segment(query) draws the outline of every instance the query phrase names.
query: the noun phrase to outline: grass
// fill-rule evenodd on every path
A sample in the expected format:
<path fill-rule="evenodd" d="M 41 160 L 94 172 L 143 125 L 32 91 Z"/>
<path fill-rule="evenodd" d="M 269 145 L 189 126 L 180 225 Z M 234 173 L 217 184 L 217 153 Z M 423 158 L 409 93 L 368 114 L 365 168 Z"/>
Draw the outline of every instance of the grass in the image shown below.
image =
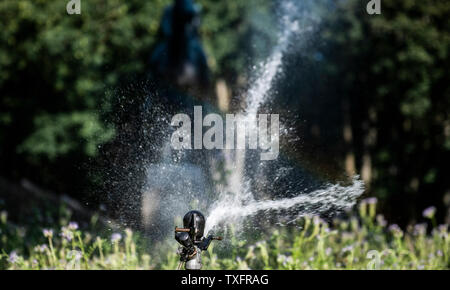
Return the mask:
<path fill-rule="evenodd" d="M 353 215 L 346 219 L 337 219 L 329 223 L 317 217 L 304 217 L 299 223 L 297 228 L 281 228 L 272 230 L 255 242 L 250 242 L 230 229 L 223 244 L 213 243 L 203 257 L 204 269 L 450 269 L 448 224 L 437 226 L 434 220 L 434 209 L 430 208 L 424 211 L 424 215 L 433 227 L 428 230 L 426 224 L 411 225 L 404 230 L 395 225 L 388 225 L 381 215 L 376 215 L 376 199 L 369 199 L 361 202 Z M 76 222 L 67 222 L 59 229 L 39 229 L 39 236 L 31 238 L 27 234 L 31 230 L 9 223 L 6 211 L 0 211 L 0 269 L 176 269 L 178 262 L 175 239 L 148 247 L 149 241 L 128 229 L 122 231 L 96 234 L 91 230 L 80 230 Z"/>

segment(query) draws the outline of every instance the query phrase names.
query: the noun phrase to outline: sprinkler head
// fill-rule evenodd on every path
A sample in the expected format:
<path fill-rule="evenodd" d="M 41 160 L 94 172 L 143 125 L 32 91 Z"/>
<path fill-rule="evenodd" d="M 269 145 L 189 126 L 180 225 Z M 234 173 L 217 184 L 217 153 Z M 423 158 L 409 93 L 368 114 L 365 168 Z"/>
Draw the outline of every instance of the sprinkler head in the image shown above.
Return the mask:
<path fill-rule="evenodd" d="M 185 229 L 190 229 L 189 234 L 192 241 L 200 241 L 202 238 L 204 233 L 205 223 L 205 218 L 203 214 L 199 211 L 193 210 L 185 214 L 184 218 L 183 219 L 183 225 Z"/>
<path fill-rule="evenodd" d="M 183 219 L 183 228 L 175 227 L 175 238 L 182 247 L 179 249 L 178 253 L 180 256 L 180 268 L 182 263 L 185 263 L 185 269 L 201 269 L 202 266 L 201 261 L 201 252 L 206 251 L 213 240 L 222 240 L 222 237 L 215 237 L 210 234 L 207 238 L 203 237 L 205 225 L 205 217 L 201 212 L 194 210 L 187 212 Z"/>

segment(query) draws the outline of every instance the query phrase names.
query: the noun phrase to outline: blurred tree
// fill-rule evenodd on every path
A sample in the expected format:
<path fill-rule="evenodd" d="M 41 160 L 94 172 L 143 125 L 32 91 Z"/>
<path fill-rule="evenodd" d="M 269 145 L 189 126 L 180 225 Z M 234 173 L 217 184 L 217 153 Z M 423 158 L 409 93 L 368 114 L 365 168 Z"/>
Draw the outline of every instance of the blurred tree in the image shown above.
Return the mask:
<path fill-rule="evenodd" d="M 160 9 L 167 1 L 156 1 L 151 5 L 143 5 L 138 1 L 83 1 L 81 15 L 67 15 L 65 1 L 18 1 L 6 0 L 0 4 L 0 87 L 1 101 L 0 120 L 1 168 L 0 174 L 15 179 L 27 176 L 53 189 L 77 192 L 86 181 L 86 171 L 79 168 L 92 157 L 96 155 L 97 147 L 114 136 L 114 128 L 102 121 L 101 115 L 105 88 L 116 85 L 122 77 L 141 72 L 146 65 L 142 60 L 151 44 L 157 28 Z"/>
<path fill-rule="evenodd" d="M 322 25 L 315 38 L 309 40 L 308 49 L 299 52 L 299 57 L 287 56 L 292 74 L 285 74 L 291 79 L 284 88 L 311 98 L 291 99 L 301 108 L 311 108 L 306 138 L 326 152 L 333 143 L 332 156 L 342 156 L 348 171 L 360 173 L 370 186 L 370 190 L 381 198 L 386 209 L 395 218 L 405 221 L 409 218 L 417 218 L 422 208 L 435 204 L 441 218 L 444 213 L 443 197 L 450 191 L 446 177 L 450 150 L 449 89 L 449 25 L 450 5 L 447 1 L 389 0 L 382 1 L 382 15 L 367 15 L 364 1 L 349 0 L 340 2 Z M 126 97 L 134 111 L 142 96 L 105 94 L 109 91 L 144 76 L 163 10 L 172 0 L 141 1 L 99 0 L 83 1 L 81 15 L 67 15 L 65 1 L 25 0 L 3 0 L 0 4 L 0 174 L 14 180 L 26 177 L 54 190 L 80 195 L 86 184 L 103 181 L 97 176 L 88 176 L 85 165 L 96 163 L 98 147 L 115 137 L 118 127 L 104 117 L 117 113 L 112 98 Z M 201 7 L 202 22 L 200 32 L 214 80 L 220 84 L 218 91 L 231 91 L 234 96 L 246 85 L 248 67 L 267 54 L 273 42 L 276 14 L 271 0 L 227 1 L 197 0 Z M 321 117 L 334 107 L 341 115 L 328 114 L 329 119 Z"/>
<path fill-rule="evenodd" d="M 99 146 L 112 139 L 116 128 L 104 117 L 116 113 L 111 111 L 114 107 L 107 91 L 145 76 L 151 49 L 155 42 L 160 19 L 165 7 L 173 1 L 167 0 L 141 1 L 100 0 L 82 1 L 81 15 L 67 15 L 65 1 L 25 0 L 5 0 L 0 4 L 0 175 L 14 180 L 27 177 L 46 187 L 79 195 L 89 181 L 99 181 L 97 176 L 88 176 L 86 166 L 95 162 Z M 203 8 L 202 14 L 204 18 L 201 34 L 207 48 L 208 62 L 213 70 L 214 78 L 225 78 L 229 84 L 234 84 L 240 75 L 245 74 L 249 51 L 242 48 L 255 23 L 246 20 L 253 1 L 230 1 L 220 2 L 209 0 L 198 1 Z M 269 1 L 264 0 L 261 9 L 267 9 Z"/>
<path fill-rule="evenodd" d="M 431 205 L 438 205 L 441 220 L 446 210 L 444 199 L 450 189 L 446 174 L 449 170 L 450 144 L 450 127 L 449 111 L 450 103 L 449 72 L 450 32 L 449 28 L 450 3 L 446 1 L 417 1 L 413 0 L 391 1 L 382 1 L 382 14 L 370 16 L 365 11 L 365 6 L 358 1 L 343 2 L 321 33 L 327 45 L 325 55 L 328 65 L 328 72 L 335 78 L 329 88 L 338 93 L 344 105 L 348 110 L 344 111 L 351 125 L 351 134 L 347 134 L 347 148 L 356 155 L 356 167 L 370 190 L 382 199 L 385 208 L 393 218 L 401 222 L 420 218 L 421 209 Z"/>
<path fill-rule="evenodd" d="M 382 1 L 382 15 L 367 15 L 365 1 L 349 0 L 325 6 L 321 24 L 313 26 L 314 32 L 311 37 L 301 36 L 294 40 L 299 44 L 284 56 L 283 76 L 278 79 L 276 88 L 277 96 L 269 105 L 287 119 L 302 139 L 301 146 L 296 147 L 285 145 L 284 150 L 300 164 L 330 179 L 343 180 L 339 173 L 345 172 L 349 175 L 358 174 L 365 180 L 368 194 L 378 196 L 385 212 L 389 215 L 391 220 L 404 224 L 410 221 L 420 219 L 423 208 L 433 205 L 438 207 L 438 217 L 442 222 L 450 205 L 450 187 L 446 175 L 449 171 L 450 139 L 450 90 L 449 68 L 450 34 L 449 29 L 450 3 L 443 1 Z M 328 3 L 324 0 L 316 3 Z"/>

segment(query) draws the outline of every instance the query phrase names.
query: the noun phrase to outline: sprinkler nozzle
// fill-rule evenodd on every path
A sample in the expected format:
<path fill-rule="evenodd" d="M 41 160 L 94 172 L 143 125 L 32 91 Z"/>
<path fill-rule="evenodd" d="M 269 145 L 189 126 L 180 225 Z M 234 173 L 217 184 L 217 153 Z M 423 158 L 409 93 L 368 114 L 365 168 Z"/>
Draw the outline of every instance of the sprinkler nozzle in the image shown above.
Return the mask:
<path fill-rule="evenodd" d="M 210 235 L 207 237 L 203 237 L 205 224 L 205 218 L 201 212 L 197 211 L 190 211 L 183 217 L 183 228 L 175 227 L 175 238 L 181 246 L 178 252 L 180 256 L 180 263 L 185 263 L 186 269 L 201 269 L 202 266 L 201 261 L 201 251 L 206 251 L 213 240 L 221 241 L 223 237 Z"/>

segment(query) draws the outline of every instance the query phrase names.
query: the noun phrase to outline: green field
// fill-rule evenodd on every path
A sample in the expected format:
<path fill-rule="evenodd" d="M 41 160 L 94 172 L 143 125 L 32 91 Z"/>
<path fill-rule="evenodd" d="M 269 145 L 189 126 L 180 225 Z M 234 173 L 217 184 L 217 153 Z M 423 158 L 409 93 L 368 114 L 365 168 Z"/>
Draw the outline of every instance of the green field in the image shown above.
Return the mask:
<path fill-rule="evenodd" d="M 298 227 L 272 229 L 269 235 L 258 237 L 259 241 L 251 242 L 230 227 L 222 244 L 213 243 L 203 257 L 204 269 L 449 269 L 450 241 L 448 234 L 448 225 L 436 225 L 434 221 L 434 208 L 424 211 L 424 216 L 433 227 L 428 229 L 426 224 L 409 225 L 404 231 L 394 224 L 389 225 L 382 216 L 376 214 L 376 202 L 373 198 L 361 202 L 355 209 L 354 213 L 345 219 L 336 219 L 329 223 L 317 217 L 305 217 L 298 223 Z M 122 231 L 102 230 L 79 230 L 77 223 L 61 219 L 60 223 L 65 224 L 59 229 L 41 229 L 21 227 L 8 222 L 7 211 L 1 211 L 0 238 L 1 256 L 0 269 L 176 269 L 178 263 L 175 240 L 169 240 L 164 243 L 153 244 L 128 228 Z M 91 223 L 96 224 L 95 216 Z"/>

